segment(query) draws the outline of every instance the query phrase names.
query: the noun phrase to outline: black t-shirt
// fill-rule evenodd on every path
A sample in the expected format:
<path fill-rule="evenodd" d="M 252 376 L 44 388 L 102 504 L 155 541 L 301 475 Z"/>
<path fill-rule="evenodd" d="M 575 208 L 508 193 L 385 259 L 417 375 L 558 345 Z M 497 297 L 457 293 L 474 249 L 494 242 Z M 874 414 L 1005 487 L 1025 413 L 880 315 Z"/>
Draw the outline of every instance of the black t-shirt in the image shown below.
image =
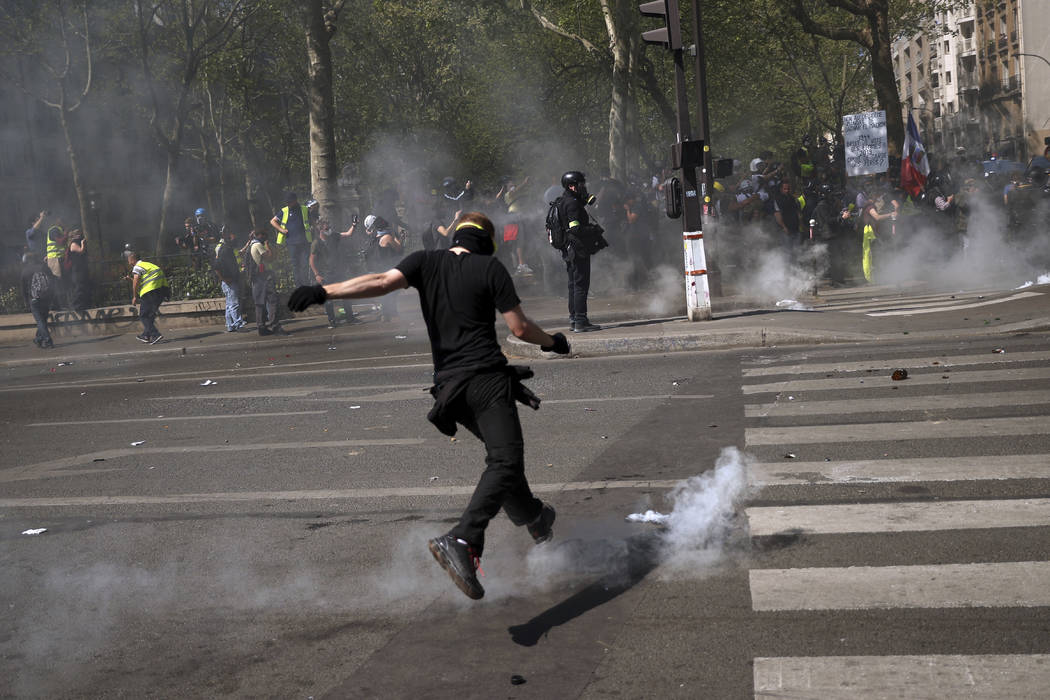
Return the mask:
<path fill-rule="evenodd" d="M 498 342 L 495 327 L 495 313 L 509 311 L 520 304 L 511 276 L 501 262 L 494 257 L 470 253 L 456 254 L 447 250 L 415 251 L 396 265 L 411 286 L 417 288 L 432 348 L 435 384 L 458 372 L 497 369 L 508 364 Z"/>
<path fill-rule="evenodd" d="M 775 210 L 781 214 L 786 228 L 791 235 L 798 234 L 800 229 L 800 222 L 801 214 L 798 201 L 794 195 L 785 195 L 779 192 L 774 195 Z"/>

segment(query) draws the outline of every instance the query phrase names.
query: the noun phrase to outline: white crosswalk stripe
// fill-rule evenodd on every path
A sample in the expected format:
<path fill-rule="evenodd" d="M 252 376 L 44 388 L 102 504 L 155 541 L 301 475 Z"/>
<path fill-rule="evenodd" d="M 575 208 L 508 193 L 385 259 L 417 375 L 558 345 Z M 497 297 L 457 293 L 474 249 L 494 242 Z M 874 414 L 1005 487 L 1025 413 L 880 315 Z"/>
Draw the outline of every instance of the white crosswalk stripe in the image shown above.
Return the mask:
<path fill-rule="evenodd" d="M 1027 291 L 1010 293 L 994 292 L 938 293 L 910 295 L 892 294 L 876 295 L 868 299 L 841 301 L 831 299 L 821 304 L 814 305 L 814 309 L 867 315 L 873 317 L 906 316 L 969 309 L 995 305 L 1032 297 L 1040 296 L 1041 292 Z"/>
<path fill-rule="evenodd" d="M 992 455 L 917 457 L 893 450 L 906 441 L 942 441 L 957 454 L 962 440 L 977 438 L 1040 441 L 1050 434 L 1050 389 L 1040 390 L 1037 382 L 1050 379 L 1050 351 L 995 352 L 987 351 L 855 361 L 783 362 L 757 361 L 742 368 L 743 386 L 746 407 L 745 445 L 768 459 L 802 447 L 812 456 L 835 455 L 830 445 L 862 450 L 877 443 L 881 458 L 811 461 L 759 461 L 750 467 L 749 482 L 766 503 L 745 509 L 752 538 L 786 537 L 943 536 L 965 531 L 1006 532 L 1050 528 L 1050 499 L 1037 497 L 932 499 L 896 501 L 805 503 L 807 490 L 856 484 L 991 484 L 1050 478 L 1050 452 Z M 924 609 L 1050 608 L 1050 554 L 1021 561 L 954 561 L 883 565 L 822 566 L 812 561 L 796 568 L 752 568 L 748 578 L 752 609 L 758 613 L 792 612 L 796 614 Z M 763 657 L 754 659 L 754 696 L 803 698 L 960 697 L 1001 698 L 1042 697 L 1050 677 L 1050 656 L 1043 654 L 938 655 L 902 656 L 889 644 L 886 655 L 831 656 Z M 921 312 L 989 302 L 970 295 L 952 300 L 928 298 L 911 303 L 864 304 L 853 310 L 859 313 Z M 910 370 L 907 381 L 893 381 L 889 375 L 896 367 Z M 944 639 L 944 652 L 953 652 L 952 639 Z M 986 393 L 976 383 L 994 385 Z M 897 397 L 892 388 L 909 387 Z"/>
<path fill-rule="evenodd" d="M 755 658 L 753 674 L 756 698 L 786 698 L 822 700 L 829 698 L 864 700 L 888 698 L 907 698 L 911 700 L 943 700 L 947 698 L 998 700 L 1045 697 L 1045 690 L 1050 682 L 1050 654 L 1027 655 L 976 655 L 866 656 Z"/>

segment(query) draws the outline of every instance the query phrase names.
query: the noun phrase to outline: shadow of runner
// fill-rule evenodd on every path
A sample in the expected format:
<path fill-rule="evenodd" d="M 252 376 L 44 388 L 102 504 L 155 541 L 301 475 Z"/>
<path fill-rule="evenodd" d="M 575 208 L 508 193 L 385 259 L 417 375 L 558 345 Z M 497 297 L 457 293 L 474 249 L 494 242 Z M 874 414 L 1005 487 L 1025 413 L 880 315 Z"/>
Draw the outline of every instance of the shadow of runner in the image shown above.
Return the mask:
<path fill-rule="evenodd" d="M 611 601 L 640 582 L 659 564 L 661 539 L 659 531 L 652 531 L 630 537 L 620 543 L 624 547 L 612 547 L 619 550 L 613 558 L 604 560 L 605 573 L 601 578 L 564 600 L 522 624 L 508 627 L 513 642 L 523 646 L 533 646 L 553 628 L 562 625 L 591 610 Z M 591 543 L 575 541 L 566 544 L 581 547 L 598 547 L 597 557 L 605 558 L 609 553 L 610 543 Z M 595 558 L 581 549 L 577 554 L 582 555 L 584 567 Z"/>

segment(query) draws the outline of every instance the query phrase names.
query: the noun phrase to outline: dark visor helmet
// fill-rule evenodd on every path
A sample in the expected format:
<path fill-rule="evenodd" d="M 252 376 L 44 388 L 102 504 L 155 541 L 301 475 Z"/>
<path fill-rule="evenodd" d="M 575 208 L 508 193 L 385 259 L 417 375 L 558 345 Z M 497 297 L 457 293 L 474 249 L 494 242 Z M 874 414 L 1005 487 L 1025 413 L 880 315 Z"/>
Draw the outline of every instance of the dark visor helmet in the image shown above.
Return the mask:
<path fill-rule="evenodd" d="M 586 181 L 584 173 L 577 171 L 568 171 L 561 177 L 561 184 L 563 188 L 567 189 L 571 186 L 583 185 Z"/>

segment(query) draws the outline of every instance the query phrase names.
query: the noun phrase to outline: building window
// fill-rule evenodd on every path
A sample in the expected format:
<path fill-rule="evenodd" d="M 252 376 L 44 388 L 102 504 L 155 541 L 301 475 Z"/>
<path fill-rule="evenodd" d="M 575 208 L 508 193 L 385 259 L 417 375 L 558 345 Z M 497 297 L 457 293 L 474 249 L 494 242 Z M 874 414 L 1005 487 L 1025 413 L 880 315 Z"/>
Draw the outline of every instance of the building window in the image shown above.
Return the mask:
<path fill-rule="evenodd" d="M 952 82 L 952 76 L 950 71 L 945 72 L 945 80 L 946 84 L 951 84 Z"/>

